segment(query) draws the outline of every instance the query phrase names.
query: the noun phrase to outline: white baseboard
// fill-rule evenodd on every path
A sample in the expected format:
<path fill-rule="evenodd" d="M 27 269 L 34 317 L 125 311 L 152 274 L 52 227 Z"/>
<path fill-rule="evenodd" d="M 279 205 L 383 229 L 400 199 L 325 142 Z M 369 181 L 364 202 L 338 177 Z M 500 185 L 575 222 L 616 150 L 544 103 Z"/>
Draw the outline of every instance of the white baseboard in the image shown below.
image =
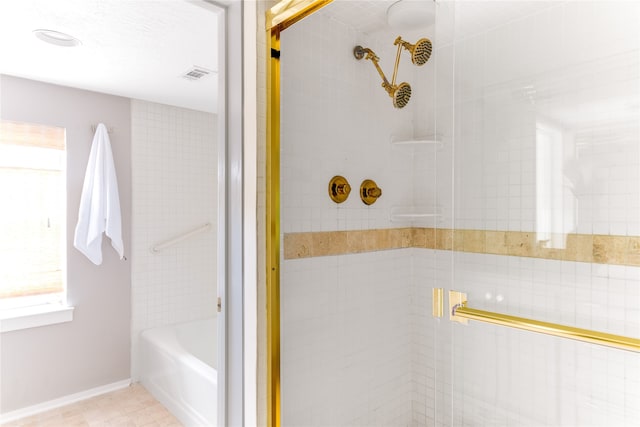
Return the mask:
<path fill-rule="evenodd" d="M 124 380 L 101 386 L 45 402 L 5 413 L 0 413 L 0 424 L 6 423 L 64 406 L 93 397 L 128 387 L 131 383 L 131 379 Z"/>

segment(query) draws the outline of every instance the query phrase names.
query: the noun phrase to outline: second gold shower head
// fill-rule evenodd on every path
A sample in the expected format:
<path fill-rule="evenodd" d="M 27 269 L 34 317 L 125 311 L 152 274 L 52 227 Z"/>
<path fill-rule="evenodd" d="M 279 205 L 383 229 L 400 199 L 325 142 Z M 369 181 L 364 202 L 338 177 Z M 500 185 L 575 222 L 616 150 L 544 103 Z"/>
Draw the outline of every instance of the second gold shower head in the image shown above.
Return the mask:
<path fill-rule="evenodd" d="M 414 65 L 422 66 L 429 60 L 432 52 L 432 45 L 431 41 L 427 38 L 422 38 L 418 40 L 415 44 L 411 44 L 403 40 L 399 35 L 394 42 L 394 45 L 398 45 L 404 47 L 411 55 L 411 60 Z"/>

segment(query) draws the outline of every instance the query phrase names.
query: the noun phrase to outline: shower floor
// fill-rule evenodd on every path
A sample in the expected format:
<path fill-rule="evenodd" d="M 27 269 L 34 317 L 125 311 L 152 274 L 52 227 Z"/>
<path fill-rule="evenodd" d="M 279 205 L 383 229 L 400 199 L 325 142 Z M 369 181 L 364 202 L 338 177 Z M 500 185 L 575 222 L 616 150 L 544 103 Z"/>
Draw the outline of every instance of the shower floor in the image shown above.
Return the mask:
<path fill-rule="evenodd" d="M 8 423 L 2 425 L 2 427 L 78 427 L 83 426 L 98 427 L 136 427 L 140 426 L 151 427 L 181 427 L 180 422 L 174 417 L 139 384 L 134 384 L 129 387 L 72 404 Z"/>

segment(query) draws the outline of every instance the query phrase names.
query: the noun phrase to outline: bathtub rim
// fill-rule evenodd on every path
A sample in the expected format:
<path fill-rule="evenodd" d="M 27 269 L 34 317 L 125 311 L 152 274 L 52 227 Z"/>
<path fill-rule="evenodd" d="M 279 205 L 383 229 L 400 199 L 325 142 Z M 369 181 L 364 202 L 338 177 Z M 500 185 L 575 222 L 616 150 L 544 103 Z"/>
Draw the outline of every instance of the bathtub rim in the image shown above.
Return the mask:
<path fill-rule="evenodd" d="M 217 339 L 217 320 L 214 316 L 213 318 L 201 319 L 152 328 L 141 331 L 139 335 L 140 341 L 145 341 L 161 350 L 166 355 L 170 356 L 180 362 L 184 362 L 191 366 L 199 372 L 208 376 L 213 377 L 217 385 L 218 377 L 217 360 L 214 367 L 210 365 L 190 352 L 182 345 L 177 336 L 177 328 L 183 326 L 194 323 L 213 320 L 216 333 L 216 341 Z"/>
<path fill-rule="evenodd" d="M 220 409 L 218 403 L 219 386 L 217 370 L 187 350 L 180 342 L 178 338 L 178 329 L 182 326 L 214 320 L 212 326 L 216 326 L 216 318 L 209 318 L 146 329 L 139 334 L 141 349 L 139 355 L 142 366 L 139 381 L 150 393 L 182 423 L 186 426 L 216 426 L 219 421 Z M 216 417 L 211 425 L 199 407 L 181 396 L 180 389 L 167 388 L 166 384 L 158 380 L 158 373 L 164 376 L 166 367 L 177 370 L 177 375 L 182 375 L 181 370 L 187 370 L 183 373 L 189 372 L 188 379 L 191 374 L 201 377 L 203 381 L 210 383 L 214 388 L 216 394 L 211 403 L 215 405 Z M 162 360 L 159 371 L 144 365 L 150 364 L 158 357 Z M 169 375 L 176 375 L 175 372 Z"/>

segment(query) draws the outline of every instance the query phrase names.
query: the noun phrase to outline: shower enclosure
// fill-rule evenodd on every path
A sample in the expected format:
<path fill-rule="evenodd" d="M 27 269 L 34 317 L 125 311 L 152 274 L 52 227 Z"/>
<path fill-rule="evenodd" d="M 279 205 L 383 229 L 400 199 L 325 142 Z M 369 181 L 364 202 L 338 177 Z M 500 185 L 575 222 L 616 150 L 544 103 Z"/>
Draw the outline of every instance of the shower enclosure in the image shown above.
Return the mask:
<path fill-rule="evenodd" d="M 387 24 L 386 12 L 392 1 L 333 1 L 301 21 L 272 30 L 271 91 L 279 91 L 280 105 L 272 103 L 272 144 L 270 156 L 272 243 L 278 257 L 268 261 L 276 273 L 270 280 L 271 336 L 271 424 L 284 426 L 589 425 L 640 425 L 640 230 L 640 5 L 633 2 L 418 2 L 431 8 L 424 21 Z M 449 320 L 449 291 L 461 291 L 470 308 L 629 337 L 627 350 L 470 320 L 467 325 Z M 393 70 L 397 37 L 413 42 L 427 37 L 434 47 L 428 63 L 416 68 L 406 54 L 401 55 L 397 81 L 411 83 L 411 99 L 401 108 L 394 108 L 373 67 L 353 57 L 354 46 L 365 46 L 374 52 L 382 70 Z M 327 184 L 333 176 L 345 177 L 347 199 L 338 205 L 327 195 Z M 374 180 L 383 192 L 374 204 L 363 204 L 357 191 L 365 179 Z"/>

